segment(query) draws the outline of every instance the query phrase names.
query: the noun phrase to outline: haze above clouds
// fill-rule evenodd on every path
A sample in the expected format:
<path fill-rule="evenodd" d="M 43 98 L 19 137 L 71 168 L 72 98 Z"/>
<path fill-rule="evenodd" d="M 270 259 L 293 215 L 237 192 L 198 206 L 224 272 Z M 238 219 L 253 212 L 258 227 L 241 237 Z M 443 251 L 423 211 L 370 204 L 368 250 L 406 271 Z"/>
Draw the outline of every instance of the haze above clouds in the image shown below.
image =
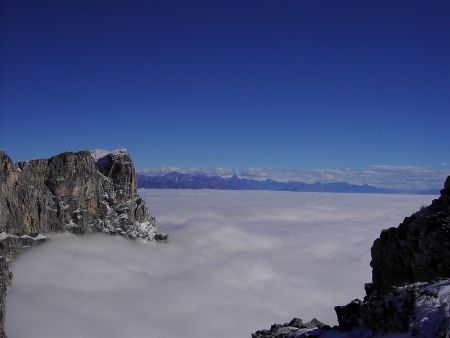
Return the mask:
<path fill-rule="evenodd" d="M 432 200 L 433 196 L 303 193 L 256 191 L 241 191 L 141 190 L 140 194 L 149 202 L 152 213 L 159 220 L 162 230 L 170 233 L 170 243 L 142 243 L 100 234 L 78 237 L 67 234 L 54 235 L 49 243 L 29 251 L 14 260 L 12 266 L 15 277 L 7 296 L 7 330 L 10 338 L 95 338 L 100 337 L 211 338 L 249 337 L 254 330 L 267 328 L 274 322 L 288 322 L 294 315 L 309 321 L 313 316 L 330 324 L 336 323 L 333 307 L 363 296 L 363 283 L 370 281 L 370 245 L 384 227 L 397 225 L 406 216 Z"/>
<path fill-rule="evenodd" d="M 363 169 L 342 168 L 332 169 L 322 169 L 300 170 L 294 169 L 288 170 L 284 170 L 265 168 L 246 168 L 242 169 L 230 168 L 185 168 L 166 166 L 158 168 L 146 168 L 141 170 L 140 173 L 148 175 L 163 175 L 174 171 L 182 173 L 193 174 L 201 174 L 211 176 L 215 175 L 225 177 L 236 175 L 241 178 L 260 180 L 271 179 L 279 181 L 298 181 L 308 183 L 312 183 L 319 182 L 323 183 L 338 182 L 345 182 L 353 184 L 366 184 L 382 188 L 397 189 L 403 189 L 409 191 L 416 191 L 432 189 L 440 189 L 443 183 L 450 172 L 450 164 L 446 163 L 441 163 L 435 168 L 411 166 L 373 165 Z"/>

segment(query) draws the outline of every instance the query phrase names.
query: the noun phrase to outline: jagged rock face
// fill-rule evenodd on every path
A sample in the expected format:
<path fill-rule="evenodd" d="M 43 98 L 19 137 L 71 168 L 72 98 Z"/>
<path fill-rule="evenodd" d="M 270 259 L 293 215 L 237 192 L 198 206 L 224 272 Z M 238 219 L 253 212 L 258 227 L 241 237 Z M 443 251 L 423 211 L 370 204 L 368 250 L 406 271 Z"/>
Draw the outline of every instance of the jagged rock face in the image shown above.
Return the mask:
<path fill-rule="evenodd" d="M 416 295 L 414 286 L 405 288 L 399 288 L 392 291 L 392 293 L 384 295 L 375 294 L 365 297 L 364 302 L 356 299 L 344 306 L 337 306 L 335 307 L 340 329 L 347 330 L 353 329 L 362 326 L 371 330 L 384 333 L 395 332 L 406 332 L 409 328 L 411 319 L 414 313 Z"/>
<path fill-rule="evenodd" d="M 47 241 L 48 239 L 47 237 L 41 234 L 34 235 L 23 235 L 19 236 L 6 233 L 3 231 L 0 235 L 0 252 L 6 259 L 10 260 L 21 253 L 23 251 L 31 247 L 38 245 Z"/>
<path fill-rule="evenodd" d="M 367 328 L 377 332 L 388 333 L 409 333 L 423 337 L 447 337 L 450 333 L 449 309 L 450 305 L 448 281 L 450 277 L 450 175 L 446 181 L 439 199 L 434 200 L 431 205 L 406 218 L 398 227 L 383 230 L 379 238 L 375 240 L 371 250 L 372 258 L 372 283 L 366 285 L 366 296 L 363 301 L 355 300 L 345 306 L 335 306 L 340 328 L 347 330 L 359 328 Z M 429 324 L 430 318 L 435 321 L 432 328 Z M 438 280 L 447 280 L 442 283 Z"/>
<path fill-rule="evenodd" d="M 118 234 L 133 238 L 154 239 L 157 226 L 155 219 L 151 217 L 144 202 L 137 194 L 135 170 L 127 151 L 120 151 L 106 155 L 96 161 L 88 151 L 62 153 L 49 159 L 43 159 L 15 164 L 4 152 L 0 150 L 0 231 L 18 235 L 67 230 L 78 233 L 90 231 L 99 231 L 114 234 Z"/>
<path fill-rule="evenodd" d="M 252 337 L 257 338 L 332 337 L 372 337 L 387 334 L 394 334 L 399 337 L 409 337 L 414 336 L 427 338 L 450 337 L 450 175 L 446 181 L 439 199 L 433 201 L 431 205 L 408 217 L 396 228 L 391 228 L 383 231 L 372 247 L 372 283 L 366 284 L 366 296 L 363 301 L 356 299 L 344 306 L 335 306 L 339 326 L 331 329 L 296 329 L 291 323 L 282 325 L 274 324 L 270 330 L 257 331 Z"/>
<path fill-rule="evenodd" d="M 134 239 L 157 240 L 166 240 L 167 234 L 156 234 L 157 226 L 155 218 L 150 215 L 145 203 L 137 194 L 135 169 L 127 152 L 123 150 L 112 152 L 93 153 L 86 151 L 63 153 L 50 158 L 18 163 L 14 163 L 5 152 L 0 150 L 0 338 L 6 337 L 4 330 L 4 305 L 6 288 L 12 276 L 8 269 L 6 258 L 10 259 L 26 248 L 47 240 L 41 233 L 67 230 L 77 233 L 92 232 L 96 231 L 125 236 Z"/>
<path fill-rule="evenodd" d="M 335 306 L 340 329 L 348 330 L 359 328 L 367 328 L 376 332 L 389 333 L 395 333 L 400 332 L 417 334 L 422 337 L 444 337 L 450 334 L 449 308 L 450 304 L 449 291 L 442 292 L 442 297 L 430 296 L 430 290 L 439 289 L 443 284 L 439 280 L 450 278 L 450 177 L 448 177 L 442 190 L 440 198 L 433 201 L 431 205 L 422 209 L 404 220 L 398 227 L 383 230 L 379 238 L 375 240 L 371 250 L 372 258 L 372 283 L 366 285 L 366 296 L 363 301 L 355 300 L 345 306 Z M 433 328 L 425 327 L 422 322 L 429 321 L 432 316 L 438 324 Z M 426 312 L 422 310 L 424 303 L 433 304 Z M 438 307 L 445 315 L 437 315 L 433 313 Z M 423 281 L 430 284 L 424 286 Z"/>
<path fill-rule="evenodd" d="M 310 338 L 319 337 L 330 329 L 329 326 L 324 324 L 315 318 L 313 318 L 309 323 L 305 323 L 299 318 L 293 318 L 289 323 L 281 324 L 273 324 L 269 330 L 261 330 L 256 332 L 252 334 L 252 338 L 305 338 L 309 337 Z"/>
<path fill-rule="evenodd" d="M 420 281 L 429 281 L 440 278 L 450 277 L 450 176 L 448 176 L 439 199 L 433 201 L 431 205 L 408 217 L 396 228 L 391 228 L 383 231 L 380 236 L 375 242 L 371 250 L 372 258 L 371 265 L 373 269 L 372 276 L 374 287 L 381 292 L 387 292 L 393 287 Z"/>
<path fill-rule="evenodd" d="M 4 323 L 5 317 L 4 319 L 5 311 L 5 299 L 6 289 L 10 281 L 10 275 L 6 259 L 4 256 L 0 255 L 0 338 L 6 338 L 6 335 L 4 329 Z"/>

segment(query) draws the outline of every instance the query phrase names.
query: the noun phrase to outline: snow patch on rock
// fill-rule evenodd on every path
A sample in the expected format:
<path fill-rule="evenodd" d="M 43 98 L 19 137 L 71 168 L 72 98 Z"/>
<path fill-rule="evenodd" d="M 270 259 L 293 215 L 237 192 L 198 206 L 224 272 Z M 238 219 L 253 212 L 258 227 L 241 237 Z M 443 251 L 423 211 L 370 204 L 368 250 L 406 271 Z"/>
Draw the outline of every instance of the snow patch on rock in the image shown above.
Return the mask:
<path fill-rule="evenodd" d="M 106 156 L 111 154 L 115 155 L 119 155 L 128 154 L 128 153 L 127 149 L 123 148 L 119 148 L 119 149 L 110 150 L 102 149 L 96 149 L 88 150 L 91 154 L 95 161 L 97 161 L 102 158 Z"/>

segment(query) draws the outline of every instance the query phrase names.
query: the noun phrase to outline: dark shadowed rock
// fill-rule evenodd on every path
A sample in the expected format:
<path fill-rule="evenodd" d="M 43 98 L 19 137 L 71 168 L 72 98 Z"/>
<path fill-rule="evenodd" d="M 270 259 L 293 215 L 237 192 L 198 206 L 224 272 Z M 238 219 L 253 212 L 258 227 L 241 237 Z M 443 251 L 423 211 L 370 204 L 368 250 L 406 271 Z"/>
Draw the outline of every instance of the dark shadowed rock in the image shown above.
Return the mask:
<path fill-rule="evenodd" d="M 372 258 L 371 264 L 372 268 L 372 279 L 375 288 L 382 292 L 387 292 L 393 287 L 420 281 L 429 281 L 440 278 L 450 277 L 450 176 L 446 181 L 439 199 L 433 201 L 431 205 L 406 218 L 397 228 L 384 229 L 379 238 L 375 241 L 371 250 Z"/>
<path fill-rule="evenodd" d="M 0 338 L 7 338 L 4 330 L 5 310 L 5 298 L 7 286 L 9 285 L 11 277 L 7 264 L 6 257 L 0 254 Z"/>
<path fill-rule="evenodd" d="M 365 297 L 364 301 L 356 299 L 344 306 L 336 306 L 335 309 L 337 316 L 340 330 L 350 330 L 362 327 L 378 332 L 384 333 L 403 332 L 408 331 L 410 323 L 414 315 L 415 299 L 416 288 L 414 284 L 403 288 L 398 288 L 387 294 L 374 294 Z"/>
<path fill-rule="evenodd" d="M 339 328 L 346 330 L 354 328 L 359 326 L 360 322 L 361 312 L 361 307 L 362 301 L 358 299 L 355 299 L 348 304 L 344 306 L 335 306 L 335 310 L 338 318 Z"/>
<path fill-rule="evenodd" d="M 157 241 L 164 241 L 168 240 L 168 234 L 166 233 L 157 233 L 156 235 L 155 233 L 154 239 Z"/>
<path fill-rule="evenodd" d="M 324 324 L 315 318 L 314 318 L 309 322 L 303 323 L 302 319 L 298 318 L 293 318 L 289 323 L 281 324 L 273 324 L 269 330 L 261 330 L 256 332 L 252 334 L 252 338 L 302 338 L 311 337 L 309 338 L 320 337 L 324 333 L 331 329 L 329 326 Z"/>
<path fill-rule="evenodd" d="M 390 334 L 400 334 L 406 337 L 413 336 L 430 338 L 441 337 L 450 337 L 450 175 L 444 185 L 440 198 L 433 201 L 431 205 L 406 218 L 398 227 L 383 230 L 379 238 L 375 241 L 371 250 L 372 258 L 371 265 L 373 269 L 372 282 L 365 285 L 366 295 L 363 301 L 356 299 L 344 306 L 336 306 L 335 310 L 337 314 L 339 326 L 331 329 L 325 329 L 314 323 L 310 326 L 317 326 L 317 330 L 305 331 L 308 324 L 302 325 L 302 320 L 296 319 L 285 325 L 275 324 L 268 330 L 258 331 L 251 336 L 255 338 L 282 338 L 305 337 L 309 335 L 322 336 L 346 336 L 357 337 L 362 336 L 369 337 Z M 300 329 L 294 323 L 299 323 L 304 329 Z"/>
<path fill-rule="evenodd" d="M 371 250 L 372 258 L 372 283 L 366 285 L 366 296 L 363 301 L 355 300 L 345 306 L 339 306 L 335 307 L 340 328 L 346 330 L 364 327 L 382 333 L 412 332 L 412 327 L 421 327 L 416 323 L 421 321 L 418 309 L 426 296 L 422 282 L 428 282 L 432 285 L 438 285 L 437 281 L 450 278 L 450 177 L 448 177 L 442 190 L 440 198 L 433 201 L 431 205 L 422 209 L 404 220 L 398 227 L 383 230 L 379 238 L 375 240 Z M 450 334 L 448 312 L 439 324 L 443 327 L 442 331 L 436 330 L 440 334 Z M 447 296 L 437 301 L 449 305 Z M 429 333 L 421 332 L 421 336 L 429 336 Z M 426 286 L 426 291 L 433 288 Z"/>

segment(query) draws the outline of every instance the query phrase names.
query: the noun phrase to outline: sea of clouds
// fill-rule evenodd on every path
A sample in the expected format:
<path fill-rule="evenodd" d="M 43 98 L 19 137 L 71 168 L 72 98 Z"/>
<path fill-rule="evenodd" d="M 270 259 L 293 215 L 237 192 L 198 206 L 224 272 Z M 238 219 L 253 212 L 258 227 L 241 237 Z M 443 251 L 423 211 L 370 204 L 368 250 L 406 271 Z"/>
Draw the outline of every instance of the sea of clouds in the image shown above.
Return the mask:
<path fill-rule="evenodd" d="M 370 281 L 370 245 L 384 227 L 395 226 L 420 206 L 430 203 L 434 196 L 304 193 L 261 191 L 172 190 L 140 190 L 164 231 L 170 234 L 169 243 L 143 243 L 101 234 L 78 236 L 67 234 L 53 235 L 49 243 L 30 250 L 13 261 L 14 280 L 8 291 L 6 325 L 9 338 L 97 338 L 101 337 L 116 338 L 212 338 L 249 337 L 254 330 L 267 328 L 274 322 L 285 323 L 295 316 L 308 320 L 315 317 L 331 325 L 336 324 L 333 306 L 345 304 L 354 298 L 363 296 L 363 283 Z"/>

